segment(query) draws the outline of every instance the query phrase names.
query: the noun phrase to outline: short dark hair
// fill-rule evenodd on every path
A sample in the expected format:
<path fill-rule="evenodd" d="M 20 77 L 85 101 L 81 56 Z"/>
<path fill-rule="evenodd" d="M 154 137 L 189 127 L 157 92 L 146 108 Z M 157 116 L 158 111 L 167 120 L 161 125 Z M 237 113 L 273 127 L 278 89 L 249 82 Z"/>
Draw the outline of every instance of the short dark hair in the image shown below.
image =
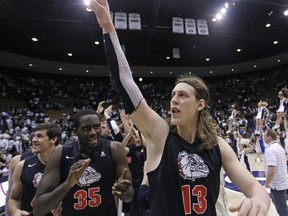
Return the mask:
<path fill-rule="evenodd" d="M 95 110 L 89 109 L 85 109 L 78 111 L 73 117 L 73 123 L 75 128 L 78 129 L 79 125 L 79 120 L 82 116 L 91 115 L 97 115 L 99 118 L 100 121 L 100 118 L 98 114 Z"/>
<path fill-rule="evenodd" d="M 56 142 L 55 143 L 56 147 L 58 145 L 61 137 L 61 130 L 60 126 L 56 124 L 51 122 L 47 122 L 47 123 L 38 124 L 35 128 L 34 131 L 45 130 L 47 130 L 47 135 L 49 139 L 55 138 L 56 137 L 58 138 Z"/>
<path fill-rule="evenodd" d="M 266 132 L 267 137 L 268 136 L 271 136 L 272 140 L 277 140 L 277 134 L 273 129 L 269 128 L 268 128 Z"/>

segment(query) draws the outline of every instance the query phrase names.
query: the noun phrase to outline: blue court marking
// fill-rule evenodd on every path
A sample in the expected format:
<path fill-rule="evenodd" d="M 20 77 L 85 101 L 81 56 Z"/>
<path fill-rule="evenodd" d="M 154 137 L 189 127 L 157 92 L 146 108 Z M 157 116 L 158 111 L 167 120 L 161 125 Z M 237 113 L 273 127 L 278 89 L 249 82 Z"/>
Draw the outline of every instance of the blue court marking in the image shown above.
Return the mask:
<path fill-rule="evenodd" d="M 265 183 L 265 172 L 263 171 L 252 171 L 252 175 L 259 181 L 261 185 L 264 185 Z M 238 187 L 234 185 L 226 174 L 224 174 L 225 186 L 227 188 L 234 191 L 240 192 L 241 191 L 237 188 Z"/>

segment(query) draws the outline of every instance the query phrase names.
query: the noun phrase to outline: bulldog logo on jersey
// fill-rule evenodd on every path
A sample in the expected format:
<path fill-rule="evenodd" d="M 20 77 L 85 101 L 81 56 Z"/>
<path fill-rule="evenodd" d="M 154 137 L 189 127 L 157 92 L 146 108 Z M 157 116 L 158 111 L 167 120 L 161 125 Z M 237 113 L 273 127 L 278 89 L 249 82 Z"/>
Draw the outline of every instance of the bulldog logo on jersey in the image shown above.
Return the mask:
<path fill-rule="evenodd" d="M 80 179 L 78 180 L 77 185 L 82 186 L 80 187 L 87 186 L 88 186 L 93 183 L 99 181 L 101 177 L 102 177 L 100 173 L 95 170 L 95 169 L 90 166 L 88 166 L 84 171 Z"/>
<path fill-rule="evenodd" d="M 177 158 L 179 170 L 180 177 L 181 175 L 186 181 L 186 179 L 194 181 L 198 178 L 207 177 L 209 173 L 209 169 L 207 165 L 204 163 L 203 159 L 196 154 L 189 154 L 185 151 L 183 151 L 178 154 L 178 160 Z"/>
<path fill-rule="evenodd" d="M 33 185 L 36 189 L 37 188 L 42 178 L 43 174 L 44 173 L 39 172 L 35 174 L 32 183 L 33 181 Z"/>

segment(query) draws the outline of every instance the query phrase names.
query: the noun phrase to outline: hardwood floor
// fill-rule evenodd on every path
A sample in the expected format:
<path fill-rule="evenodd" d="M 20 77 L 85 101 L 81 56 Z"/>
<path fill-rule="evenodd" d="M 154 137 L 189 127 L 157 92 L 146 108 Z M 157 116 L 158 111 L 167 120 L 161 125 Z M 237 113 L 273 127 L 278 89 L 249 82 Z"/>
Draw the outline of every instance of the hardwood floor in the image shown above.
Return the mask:
<path fill-rule="evenodd" d="M 263 176 L 264 172 L 264 166 L 263 161 L 261 162 L 258 160 L 259 161 L 255 162 L 255 154 L 249 154 L 248 156 L 251 169 L 252 172 L 255 177 L 261 182 L 264 182 L 261 180 L 265 180 L 265 176 Z M 244 195 L 240 192 L 233 190 L 228 187 L 226 187 L 225 190 L 227 195 L 228 201 L 228 206 L 235 203 L 235 204 L 241 202 L 241 201 L 244 197 Z M 277 212 L 274 205 L 273 204 L 271 200 L 271 205 L 269 211 L 268 216 L 278 216 Z M 231 216 L 233 216 L 237 215 L 237 213 L 230 213 Z"/>

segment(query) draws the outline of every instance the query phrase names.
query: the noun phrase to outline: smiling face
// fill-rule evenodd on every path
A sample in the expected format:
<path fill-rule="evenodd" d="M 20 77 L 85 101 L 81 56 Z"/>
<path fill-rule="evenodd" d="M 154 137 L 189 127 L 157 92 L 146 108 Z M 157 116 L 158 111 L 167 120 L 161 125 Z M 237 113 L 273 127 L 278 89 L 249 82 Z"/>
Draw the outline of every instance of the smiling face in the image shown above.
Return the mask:
<path fill-rule="evenodd" d="M 101 132 L 101 126 L 99 118 L 96 114 L 89 114 L 87 115 L 81 116 L 79 119 L 79 126 L 77 130 L 78 137 L 80 145 L 83 149 L 85 149 L 89 151 L 89 149 L 94 149 L 98 144 L 98 140 L 100 136 Z"/>
<path fill-rule="evenodd" d="M 198 112 L 204 108 L 205 104 L 203 99 L 199 100 L 196 99 L 195 94 L 195 88 L 190 85 L 186 83 L 178 83 L 174 88 L 172 91 L 172 98 L 170 102 L 171 120 L 171 124 L 176 126 L 191 125 L 191 123 L 197 121 L 198 113 Z"/>
<path fill-rule="evenodd" d="M 48 149 L 49 149 L 55 146 L 55 139 L 57 138 L 49 139 L 49 138 L 47 134 L 47 130 L 36 130 L 34 134 L 34 136 L 32 140 L 32 151 L 34 154 L 39 153 L 41 153 Z"/>

